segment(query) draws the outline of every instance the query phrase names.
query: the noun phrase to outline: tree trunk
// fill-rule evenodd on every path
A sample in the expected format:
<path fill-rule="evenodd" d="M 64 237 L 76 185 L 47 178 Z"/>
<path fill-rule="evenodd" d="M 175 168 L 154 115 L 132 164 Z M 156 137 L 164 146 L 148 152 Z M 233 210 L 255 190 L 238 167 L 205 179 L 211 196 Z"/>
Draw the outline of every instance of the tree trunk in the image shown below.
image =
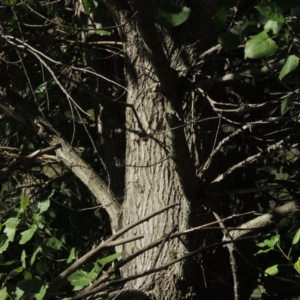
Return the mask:
<path fill-rule="evenodd" d="M 152 241 L 168 233 L 176 224 L 181 231 L 191 227 L 191 205 L 185 194 L 184 189 L 176 172 L 176 165 L 171 158 L 172 138 L 168 132 L 169 128 L 166 119 L 167 104 L 164 97 L 160 91 L 161 85 L 156 76 L 157 72 L 153 67 L 145 53 L 143 41 L 135 19 L 133 17 L 134 12 L 128 6 L 126 11 L 122 13 L 120 23 L 127 24 L 122 28 L 126 41 L 124 48 L 127 66 L 126 73 L 128 92 L 127 103 L 132 105 L 137 112 L 138 120 L 130 107 L 126 110 L 126 128 L 127 126 L 125 197 L 122 209 L 122 217 L 120 226 L 124 226 L 144 216 L 150 212 L 170 204 L 179 203 L 180 207 L 156 217 L 134 229 L 127 234 L 144 234 L 145 238 L 141 241 L 126 245 L 123 250 L 124 258 Z M 160 31 L 160 38 L 164 46 L 165 55 L 169 60 L 169 64 L 174 69 L 185 69 L 196 63 L 198 55 L 212 45 L 212 39 L 215 43 L 214 37 L 211 33 L 211 19 L 202 19 L 197 25 L 196 21 L 200 16 L 199 11 L 203 17 L 206 13 L 211 17 L 211 6 L 204 3 L 200 5 L 194 1 L 195 5 L 194 9 L 195 15 L 182 29 L 173 29 L 173 36 L 165 29 L 158 26 L 156 31 Z M 201 292 L 199 281 L 202 274 L 200 264 L 196 258 L 192 258 L 192 263 L 188 261 L 175 264 L 167 270 L 154 275 L 139 279 L 129 284 L 126 288 L 141 290 L 159 299 L 198 299 Z M 122 276 L 134 275 L 154 267 L 154 263 L 159 250 L 154 249 L 141 255 L 122 269 Z M 157 259 L 156 266 L 162 265 L 181 256 L 190 249 L 186 241 L 173 240 L 164 246 Z M 145 4 L 151 19 L 151 11 L 154 1 Z M 199 37 L 203 38 L 196 48 L 202 48 L 197 50 L 192 45 Z M 194 196 L 199 197 L 198 206 L 200 206 L 201 194 Z M 191 101 L 190 94 L 185 101 Z M 195 31 L 191 35 L 191 25 Z M 186 157 L 186 161 L 190 161 L 191 157 Z M 201 246 L 197 241 L 194 246 Z"/>
<path fill-rule="evenodd" d="M 154 26 L 156 7 L 155 1 L 130 1 L 131 6 L 123 1 L 115 1 L 115 6 L 106 3 L 114 12 L 117 24 L 124 24 L 120 29 L 120 35 L 124 40 L 124 45 L 126 81 L 128 90 L 127 104 L 132 105 L 126 109 L 126 158 L 125 195 L 119 222 L 121 228 L 164 206 L 176 203 L 180 206 L 154 218 L 130 231 L 127 235 L 142 234 L 146 238 L 125 245 L 122 251 L 124 257 L 134 253 L 154 240 L 167 234 L 176 226 L 183 230 L 215 220 L 209 209 L 212 209 L 222 216 L 226 216 L 219 207 L 220 198 L 204 196 L 200 180 L 196 176 L 196 167 L 205 162 L 213 148 L 216 135 L 207 133 L 207 126 L 213 126 L 217 129 L 219 122 L 212 121 L 199 130 L 195 125 L 182 126 L 194 113 L 203 118 L 212 116 L 213 112 L 209 105 L 203 102 L 200 95 L 185 88 L 183 82 L 189 84 L 187 78 L 195 76 L 198 68 L 192 69 L 199 61 L 201 54 L 216 44 L 216 34 L 214 33 L 212 16 L 216 12 L 212 1 L 189 1 L 192 13 L 188 21 L 179 27 L 166 29 L 158 24 Z M 139 290 L 156 299 L 216 299 L 233 298 L 232 279 L 227 248 L 203 255 L 199 255 L 173 265 L 164 271 L 135 280 L 127 285 L 126 289 Z M 182 256 L 187 252 L 221 239 L 223 234 L 195 234 L 182 239 L 176 239 L 166 243 L 162 249 L 155 248 L 141 255 L 121 269 L 123 277 L 134 275 L 169 262 Z M 206 180 L 211 180 L 219 174 L 218 163 L 213 163 L 211 167 L 205 174 Z M 209 62 L 209 75 L 214 76 L 220 71 L 220 64 Z M 224 88 L 213 95 L 222 98 Z M 190 110 L 189 114 L 181 109 L 186 105 Z M 177 1 L 179 6 L 183 6 L 186 1 Z M 197 101 L 199 108 L 191 108 Z M 212 284 L 213 281 L 221 284 Z"/>

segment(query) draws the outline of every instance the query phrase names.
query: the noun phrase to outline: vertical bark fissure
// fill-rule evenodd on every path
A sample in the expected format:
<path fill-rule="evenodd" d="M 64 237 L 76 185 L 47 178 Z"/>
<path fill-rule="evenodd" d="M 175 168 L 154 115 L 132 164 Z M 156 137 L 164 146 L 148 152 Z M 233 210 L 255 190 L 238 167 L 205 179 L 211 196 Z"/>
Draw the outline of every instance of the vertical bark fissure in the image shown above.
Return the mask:
<path fill-rule="evenodd" d="M 155 16 L 156 10 L 155 3 L 147 0 L 143 2 L 140 1 L 138 5 L 133 4 L 133 7 L 136 11 L 137 29 L 144 43 L 146 53 L 155 73 L 159 80 L 166 104 L 165 116 L 170 130 L 168 134 L 168 145 L 170 149 L 171 156 L 174 161 L 181 185 L 186 196 L 191 202 L 200 201 L 201 185 L 195 174 L 195 169 L 188 146 L 184 131 L 184 121 L 181 107 L 184 99 L 184 80 L 178 77 L 178 72 L 171 68 L 171 63 L 167 58 L 160 39 L 155 27 Z"/>

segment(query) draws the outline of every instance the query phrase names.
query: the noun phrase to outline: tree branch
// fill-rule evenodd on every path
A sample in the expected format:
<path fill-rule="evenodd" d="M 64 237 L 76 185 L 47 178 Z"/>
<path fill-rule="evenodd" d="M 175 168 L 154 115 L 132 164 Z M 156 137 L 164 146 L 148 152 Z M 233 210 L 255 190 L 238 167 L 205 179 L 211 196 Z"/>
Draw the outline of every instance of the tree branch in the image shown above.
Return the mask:
<path fill-rule="evenodd" d="M 41 150 L 38 150 L 34 152 L 27 156 L 23 157 L 17 161 L 16 161 L 8 166 L 0 170 L 0 177 L 3 177 L 8 176 L 8 175 L 19 167 L 26 164 L 32 160 L 40 156 L 55 150 L 59 149 L 62 146 L 59 144 L 57 144 Z"/>
<path fill-rule="evenodd" d="M 258 217 L 243 224 L 237 229 L 230 232 L 230 236 L 235 240 L 246 235 L 250 234 L 259 229 L 260 231 L 264 228 L 267 228 L 276 225 L 282 219 L 294 213 L 300 213 L 300 200 L 295 200 L 274 209 L 268 213 Z"/>

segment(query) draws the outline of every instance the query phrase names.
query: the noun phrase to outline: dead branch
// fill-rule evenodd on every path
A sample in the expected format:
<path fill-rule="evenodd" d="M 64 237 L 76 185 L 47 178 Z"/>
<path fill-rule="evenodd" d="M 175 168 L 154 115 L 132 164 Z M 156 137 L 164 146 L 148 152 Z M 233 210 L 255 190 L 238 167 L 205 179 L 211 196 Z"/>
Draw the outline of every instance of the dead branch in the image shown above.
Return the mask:
<path fill-rule="evenodd" d="M 258 217 L 243 224 L 236 230 L 231 231 L 230 234 L 233 240 L 239 239 L 239 238 L 252 233 L 259 229 L 260 231 L 264 228 L 265 229 L 276 225 L 282 218 L 286 217 L 295 213 L 300 213 L 300 200 L 295 200 L 274 209 L 268 213 Z"/>
<path fill-rule="evenodd" d="M 41 150 L 38 150 L 34 152 L 27 156 L 23 157 L 20 159 L 14 162 L 8 166 L 0 170 L 0 177 L 5 177 L 18 168 L 28 163 L 38 157 L 45 154 L 58 149 L 61 147 L 61 144 L 56 144 L 54 145 Z"/>
<path fill-rule="evenodd" d="M 268 147 L 261 152 L 249 157 L 233 166 L 213 180 L 212 183 L 218 182 L 222 180 L 234 171 L 242 167 L 245 167 L 246 165 L 254 162 L 260 157 L 264 154 L 268 153 L 273 150 L 275 150 L 286 141 L 289 137 L 288 137 L 284 139 L 283 139 L 276 143 Z"/>
<path fill-rule="evenodd" d="M 268 66 L 264 66 L 260 68 L 246 70 L 242 72 L 238 73 L 235 73 L 227 74 L 223 76 L 216 77 L 208 80 L 201 80 L 194 83 L 193 84 L 193 89 L 206 87 L 206 86 L 213 85 L 219 83 L 223 83 L 229 81 L 234 81 L 241 80 L 246 77 L 250 77 L 259 76 L 265 75 L 269 73 L 273 70 L 280 69 L 283 65 L 285 61 L 285 59 L 283 59 L 279 61 L 273 61 L 268 63 Z"/>

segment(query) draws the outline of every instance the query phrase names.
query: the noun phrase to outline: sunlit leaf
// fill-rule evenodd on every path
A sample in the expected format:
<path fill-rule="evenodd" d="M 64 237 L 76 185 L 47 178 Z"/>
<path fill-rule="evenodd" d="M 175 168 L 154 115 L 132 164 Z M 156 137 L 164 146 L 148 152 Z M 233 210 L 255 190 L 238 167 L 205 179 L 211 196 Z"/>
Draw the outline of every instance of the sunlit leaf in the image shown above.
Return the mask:
<path fill-rule="evenodd" d="M 23 250 L 21 256 L 21 260 L 22 266 L 25 270 L 26 266 L 26 254 L 25 250 Z"/>
<path fill-rule="evenodd" d="M 16 231 L 16 228 L 19 222 L 19 219 L 17 218 L 9 218 L 5 223 L 6 226 L 4 230 L 4 234 L 5 232 L 10 242 L 14 240 L 15 235 Z"/>
<path fill-rule="evenodd" d="M 285 62 L 285 63 L 281 70 L 279 75 L 279 79 L 282 80 L 282 78 L 291 72 L 295 69 L 296 69 L 299 63 L 299 59 L 298 57 L 294 55 L 290 55 Z"/>
<path fill-rule="evenodd" d="M 30 265 L 34 265 L 33 264 L 35 261 L 37 254 L 42 251 L 42 250 L 41 246 L 38 246 L 35 250 L 32 256 L 30 261 Z"/>
<path fill-rule="evenodd" d="M 294 245 L 298 243 L 300 239 L 300 228 L 299 228 L 294 236 L 292 244 Z"/>
<path fill-rule="evenodd" d="M 15 292 L 16 298 L 16 300 L 22 299 L 23 295 L 24 295 L 24 291 L 20 289 L 17 287 Z"/>
<path fill-rule="evenodd" d="M 86 273 L 81 270 L 79 270 L 75 272 L 67 278 L 70 281 L 71 285 L 75 288 L 72 290 L 79 290 L 86 286 L 90 284 L 91 280 L 90 279 L 86 277 Z"/>
<path fill-rule="evenodd" d="M 97 1 L 91 0 L 82 0 L 82 4 L 84 9 L 84 12 L 87 14 L 89 14 L 93 12 L 97 6 Z"/>
<path fill-rule="evenodd" d="M 279 270 L 278 269 L 278 264 L 277 264 L 275 265 L 274 265 L 266 269 L 265 272 L 266 275 L 274 276 L 274 275 L 278 274 Z"/>
<path fill-rule="evenodd" d="M 28 205 L 30 201 L 28 197 L 23 197 L 21 201 L 21 206 L 20 204 L 21 209 L 20 212 L 23 212 L 26 208 Z"/>
<path fill-rule="evenodd" d="M 5 223 L 6 227 L 10 228 L 14 228 L 18 225 L 19 221 L 19 219 L 17 218 L 9 218 Z"/>
<path fill-rule="evenodd" d="M 272 55 L 277 51 L 278 47 L 274 41 L 264 32 L 262 32 L 252 38 L 248 41 L 247 42 L 245 46 L 245 59 L 248 58 L 253 58 L 253 59 L 257 58 L 261 58 L 268 57 Z"/>
<path fill-rule="evenodd" d="M 48 210 L 48 209 L 50 205 L 50 200 L 47 200 L 43 202 L 39 202 L 38 204 L 39 212 L 42 213 Z"/>
<path fill-rule="evenodd" d="M 43 285 L 40 289 L 40 291 L 39 292 L 35 294 L 35 298 L 36 300 L 40 300 L 44 299 L 44 297 L 46 293 L 48 286 L 49 285 Z"/>
<path fill-rule="evenodd" d="M 93 33 L 103 36 L 110 36 L 111 34 L 111 32 L 109 31 L 98 29 L 93 31 L 95 32 Z"/>
<path fill-rule="evenodd" d="M 8 288 L 4 287 L 0 290 L 0 298 L 1 300 L 5 300 L 8 296 L 7 289 Z"/>
<path fill-rule="evenodd" d="M 30 229 L 29 227 L 29 229 L 22 232 L 21 233 L 22 238 L 21 239 L 19 243 L 20 244 L 22 245 L 23 244 L 27 243 L 32 237 L 36 231 L 37 229 L 37 225 L 33 224 L 32 225 Z"/>
<path fill-rule="evenodd" d="M 264 26 L 264 31 L 267 32 L 271 30 L 275 36 L 276 35 L 279 33 L 279 32 L 283 24 L 284 23 L 280 23 L 272 20 L 268 20 Z"/>
<path fill-rule="evenodd" d="M 75 259 L 76 258 L 75 253 L 75 248 L 73 247 L 70 252 L 69 256 L 66 262 L 69 263 Z"/>
<path fill-rule="evenodd" d="M 109 263 L 113 262 L 115 260 L 119 257 L 121 256 L 121 252 L 116 252 L 118 253 L 115 253 L 104 258 L 98 260 L 99 263 L 104 266 Z"/>
<path fill-rule="evenodd" d="M 299 274 L 300 274 L 300 257 L 298 257 L 298 260 L 294 263 L 294 267 Z"/>

